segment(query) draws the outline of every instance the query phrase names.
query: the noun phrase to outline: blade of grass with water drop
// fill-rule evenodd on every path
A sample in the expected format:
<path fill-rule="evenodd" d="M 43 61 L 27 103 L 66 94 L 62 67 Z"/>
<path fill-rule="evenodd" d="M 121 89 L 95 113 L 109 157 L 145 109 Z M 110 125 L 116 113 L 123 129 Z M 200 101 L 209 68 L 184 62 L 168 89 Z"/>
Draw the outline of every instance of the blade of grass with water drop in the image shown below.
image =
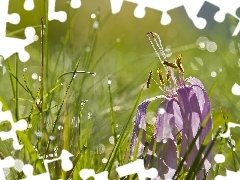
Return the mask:
<path fill-rule="evenodd" d="M 108 161 L 105 166 L 104 169 L 105 170 L 109 172 L 111 172 L 112 167 L 114 162 L 117 157 L 117 151 L 120 147 L 121 143 L 125 140 L 129 133 L 127 132 L 127 128 L 129 125 L 131 121 L 133 116 L 134 116 L 134 113 L 138 105 L 143 92 L 143 88 L 142 88 L 136 100 L 134 105 L 128 118 L 128 120 L 124 127 L 123 128 L 120 134 L 120 136 L 115 144 L 115 145 L 108 159 Z"/>
<path fill-rule="evenodd" d="M 198 131 L 197 132 L 197 133 L 192 141 L 189 146 L 189 147 L 186 152 L 183 158 L 179 164 L 177 169 L 172 179 L 174 179 L 178 178 L 178 177 L 181 173 L 181 171 L 183 167 L 184 163 L 186 160 L 191 151 L 195 144 L 197 140 L 204 128 L 208 121 L 210 116 L 211 116 L 211 112 L 209 112 L 206 117 L 203 121 Z"/>
<path fill-rule="evenodd" d="M 221 130 L 220 128 L 219 128 L 213 139 L 208 147 L 208 148 L 204 154 L 204 158 L 201 159 L 201 157 L 206 147 L 206 145 L 202 144 L 196 157 L 195 160 L 191 166 L 191 168 L 190 168 L 186 177 L 186 179 L 190 179 L 188 180 L 194 179 L 204 163 L 205 160 L 209 154 L 212 149 L 215 142 L 216 142 L 217 136 L 218 138 Z M 201 160 L 201 161 L 198 160 L 202 159 Z"/>

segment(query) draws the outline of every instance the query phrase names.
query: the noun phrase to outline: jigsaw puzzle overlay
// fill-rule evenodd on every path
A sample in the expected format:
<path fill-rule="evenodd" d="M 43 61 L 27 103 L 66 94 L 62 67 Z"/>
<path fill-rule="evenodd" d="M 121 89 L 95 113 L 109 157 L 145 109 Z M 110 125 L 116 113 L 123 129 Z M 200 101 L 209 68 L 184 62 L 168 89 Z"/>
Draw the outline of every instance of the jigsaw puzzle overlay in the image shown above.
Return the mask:
<path fill-rule="evenodd" d="M 187 14 L 197 28 L 202 29 L 206 27 L 207 21 L 203 18 L 198 17 L 198 13 L 201 9 L 204 3 L 208 2 L 220 8 L 219 10 L 214 16 L 215 21 L 220 22 L 224 22 L 226 14 L 230 14 L 238 20 L 238 23 L 233 32 L 232 36 L 238 36 L 240 29 L 240 17 L 236 13 L 239 9 L 240 5 L 240 1 L 232 0 L 225 1 L 215 0 L 207 0 L 209 1 L 201 0 L 196 1 L 186 0 L 168 0 L 162 1 L 150 0 L 110 0 L 112 13 L 115 14 L 120 12 L 122 5 L 125 1 L 136 4 L 136 8 L 133 13 L 136 18 L 143 18 L 145 15 L 145 9 L 150 8 L 162 12 L 162 16 L 160 19 L 160 24 L 165 25 L 171 23 L 171 17 L 167 12 L 181 6 L 185 8 Z M 6 36 L 6 23 L 17 24 L 20 22 L 20 15 L 16 13 L 8 14 L 9 0 L 0 0 L 0 54 L 5 60 L 15 53 L 17 53 L 22 62 L 29 60 L 30 56 L 28 52 L 25 51 L 25 47 L 33 43 L 36 38 L 35 29 L 32 27 L 26 27 L 24 31 L 26 39 L 20 39 Z M 0 101 L 0 123 L 6 121 L 11 124 L 11 129 L 7 132 L 0 132 L 0 136 L 1 140 L 12 139 L 12 145 L 14 150 L 20 150 L 23 146 L 19 142 L 16 131 L 24 131 L 27 127 L 27 122 L 23 119 L 14 122 L 10 111 L 2 111 L 2 104 Z M 42 174 L 33 175 L 33 166 L 30 164 L 23 165 L 22 172 L 26 175 L 26 179 L 32 180 L 43 179 L 50 179 L 50 173 L 48 168 L 48 164 L 58 160 L 62 161 L 61 166 L 64 171 L 68 171 L 72 169 L 73 165 L 70 158 L 74 155 L 65 150 L 62 150 L 61 155 L 57 158 L 49 160 L 47 159 L 44 160 L 44 165 L 46 172 Z M 122 177 L 132 174 L 138 174 L 139 179 L 154 178 L 157 176 L 155 168 L 145 170 L 143 160 L 136 160 L 136 161 L 117 168 L 116 170 L 121 178 Z M 55 11 L 55 5 L 58 0 L 48 0 L 48 21 L 57 20 L 63 23 L 67 18 L 67 14 L 63 11 Z M 0 179 L 2 180 L 6 179 L 6 175 L 4 171 L 9 168 L 14 167 L 14 164 L 17 160 L 10 156 L 0 160 Z M 84 169 L 79 172 L 79 176 L 86 179 L 89 177 L 93 177 L 96 179 L 108 179 L 108 173 L 106 171 L 96 174 L 94 170 L 88 169 Z M 35 9 L 34 0 L 25 0 L 23 7 L 26 11 L 31 11 Z M 81 0 L 70 0 L 69 2 L 71 7 L 75 9 L 81 7 Z M 227 176 L 217 176 L 216 179 L 226 179 L 235 175 L 240 174 L 237 172 L 227 171 Z M 240 126 L 232 123 L 227 132 L 229 134 L 222 134 L 222 137 L 228 137 L 230 134 L 230 127 Z"/>
<path fill-rule="evenodd" d="M 24 32 L 25 34 L 26 39 L 21 39 L 9 37 L 6 36 L 6 24 L 9 23 L 14 24 L 18 24 L 20 21 L 20 15 L 16 13 L 10 14 L 8 14 L 8 10 L 9 2 L 11 0 L 1 0 L 0 3 L 0 54 L 5 60 L 15 53 L 18 53 L 19 58 L 22 62 L 26 62 L 30 57 L 29 53 L 25 52 L 25 47 L 34 42 L 36 38 L 35 29 L 32 27 L 26 27 Z M 62 11 L 56 12 L 55 9 L 56 0 L 48 0 L 48 19 L 49 21 L 53 20 L 57 20 L 61 22 L 62 22 L 66 21 L 67 17 L 67 16 L 66 12 Z M 32 0 L 25 0 L 23 8 L 28 11 L 33 10 L 34 10 L 34 1 Z M 72 8 L 79 8 L 81 5 L 81 1 L 79 0 L 70 0 L 70 4 Z"/>
<path fill-rule="evenodd" d="M 227 1 L 213 0 L 207 0 L 209 1 L 203 0 L 194 1 L 188 0 L 165 0 L 161 1 L 151 0 L 141 0 L 143 1 L 135 0 L 110 0 L 112 13 L 115 14 L 119 12 L 120 12 L 123 2 L 124 1 L 135 3 L 137 6 L 135 10 L 134 11 L 134 16 L 138 18 L 143 18 L 145 15 L 145 8 L 150 8 L 162 12 L 162 16 L 160 22 L 162 25 L 166 25 L 170 23 L 171 22 L 171 18 L 167 12 L 178 7 L 183 6 L 185 9 L 188 16 L 192 21 L 194 24 L 198 29 L 202 29 L 206 27 L 207 21 L 204 19 L 197 16 L 201 8 L 205 2 L 208 2 L 218 7 L 219 7 L 220 10 L 215 14 L 214 19 L 218 22 L 223 22 L 227 13 L 231 14 L 234 17 L 239 20 L 240 20 L 240 18 L 236 13 L 240 6 L 240 1 L 232 0 Z M 237 26 L 236 26 L 232 36 L 237 36 L 240 30 L 240 24 L 239 21 Z"/>

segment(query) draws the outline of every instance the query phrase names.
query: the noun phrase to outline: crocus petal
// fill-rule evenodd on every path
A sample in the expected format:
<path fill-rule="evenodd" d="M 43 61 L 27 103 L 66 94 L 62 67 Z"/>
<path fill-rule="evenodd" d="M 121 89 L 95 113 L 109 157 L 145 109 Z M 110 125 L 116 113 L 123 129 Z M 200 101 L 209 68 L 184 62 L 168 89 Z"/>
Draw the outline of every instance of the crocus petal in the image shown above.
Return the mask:
<path fill-rule="evenodd" d="M 136 113 L 136 117 L 134 123 L 134 128 L 132 133 L 130 149 L 130 157 L 133 158 L 135 150 L 136 145 L 137 147 L 138 142 L 138 138 L 142 139 L 141 140 L 141 142 L 139 142 L 139 147 L 137 157 L 141 157 L 141 156 L 143 153 L 145 145 L 146 137 L 146 110 L 150 102 L 159 98 L 163 98 L 166 96 L 157 96 L 152 98 L 144 100 L 143 102 L 138 105 L 138 108 Z M 140 137 L 138 137 L 141 129 L 142 131 L 142 136 Z"/>
<path fill-rule="evenodd" d="M 194 81 L 190 81 L 193 83 L 196 82 L 197 85 L 193 84 L 189 87 L 183 87 L 178 89 L 177 91 L 179 103 L 184 123 L 183 125 L 181 149 L 181 157 L 183 157 L 186 152 L 187 148 L 190 144 L 199 129 L 201 124 L 205 118 L 206 118 L 210 111 L 210 103 L 207 95 L 205 91 L 201 85 L 197 80 L 195 77 Z M 189 155 L 187 160 L 186 161 L 186 167 L 188 170 L 192 164 L 198 152 L 199 148 L 210 129 L 211 129 L 212 123 L 211 116 L 210 118 L 202 133 L 201 133 Z M 210 167 L 205 162 L 205 167 L 206 171 L 208 171 Z M 210 160 L 211 156 L 211 155 L 206 159 Z M 200 179 L 199 175 L 197 179 Z"/>
<path fill-rule="evenodd" d="M 177 167 L 177 162 L 176 137 L 176 128 L 181 131 L 182 127 L 182 120 L 179 106 L 176 101 L 172 98 L 163 101 L 160 105 L 158 109 L 157 118 L 154 133 L 151 141 L 149 147 L 146 160 L 146 165 L 147 167 L 150 163 L 150 159 L 151 161 L 153 159 L 152 154 L 154 143 L 156 143 L 156 161 L 155 166 L 156 166 L 158 170 L 159 176 L 164 179 L 171 179 L 175 172 Z"/>

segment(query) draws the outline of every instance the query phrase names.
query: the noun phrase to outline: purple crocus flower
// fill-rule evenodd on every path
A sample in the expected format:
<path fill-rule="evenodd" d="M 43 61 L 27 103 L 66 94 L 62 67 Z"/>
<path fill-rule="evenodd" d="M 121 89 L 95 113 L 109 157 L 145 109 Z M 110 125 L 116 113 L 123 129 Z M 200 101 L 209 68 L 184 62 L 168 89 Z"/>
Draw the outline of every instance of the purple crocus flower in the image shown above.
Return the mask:
<path fill-rule="evenodd" d="M 208 115 L 211 113 L 210 101 L 201 81 L 194 77 L 190 77 L 185 79 L 183 77 L 184 70 L 180 62 L 181 56 L 176 59 L 176 63 L 171 63 L 167 61 L 164 53 L 159 35 L 156 33 L 150 32 L 148 34 L 148 38 L 166 71 L 169 81 L 168 86 L 164 84 L 161 72 L 159 73 L 161 85 L 160 88 L 163 93 L 163 95 L 144 100 L 138 107 L 134 124 L 134 128 L 132 134 L 130 150 L 130 156 L 133 158 L 136 153 L 137 158 L 142 158 L 146 150 L 145 167 L 155 167 L 158 171 L 158 179 L 172 179 L 176 171 L 178 163 L 184 156 L 187 150 L 187 149 L 197 133 L 203 121 L 207 118 L 209 118 L 205 126 L 189 154 L 184 164 L 185 171 L 188 171 L 192 165 L 195 159 L 201 145 L 204 139 L 212 127 L 212 117 Z M 147 150 L 146 149 L 146 113 L 149 103 L 159 98 L 163 99 L 158 108 L 154 131 Z M 202 179 L 205 173 L 210 169 L 211 164 L 211 154 L 209 154 L 205 160 L 202 168 L 203 170 L 197 173 L 196 179 Z M 157 46 L 163 56 L 164 60 L 161 59 L 159 54 L 154 46 Z M 178 77 L 175 76 L 173 69 L 179 69 Z M 177 137 L 181 136 L 179 145 Z M 137 141 L 141 139 L 141 143 Z"/>

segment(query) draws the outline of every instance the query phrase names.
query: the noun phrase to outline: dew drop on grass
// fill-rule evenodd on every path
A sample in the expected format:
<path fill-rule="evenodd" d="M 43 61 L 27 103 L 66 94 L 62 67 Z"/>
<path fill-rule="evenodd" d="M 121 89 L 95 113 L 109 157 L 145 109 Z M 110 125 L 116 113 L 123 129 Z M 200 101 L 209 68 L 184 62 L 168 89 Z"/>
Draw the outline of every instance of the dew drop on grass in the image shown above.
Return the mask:
<path fill-rule="evenodd" d="M 107 163 L 108 159 L 107 161 L 107 158 L 103 158 L 102 161 L 102 163 L 105 163 L 103 164 Z"/>
<path fill-rule="evenodd" d="M 233 94 L 237 96 L 240 96 L 240 84 L 239 86 L 236 82 L 232 87 L 231 91 L 232 93 Z"/>
<path fill-rule="evenodd" d="M 32 128 L 32 124 L 28 124 L 28 128 Z"/>
<path fill-rule="evenodd" d="M 111 80 L 108 80 L 108 84 L 110 85 L 111 84 Z"/>
<path fill-rule="evenodd" d="M 197 45 L 199 49 L 204 50 L 205 50 L 206 46 L 206 43 L 210 42 L 209 41 L 207 37 L 199 37 L 196 42 L 196 46 Z"/>
<path fill-rule="evenodd" d="M 34 41 L 38 41 L 39 37 L 36 35 L 34 35 L 33 38 Z"/>
<path fill-rule="evenodd" d="M 63 128 L 62 124 L 61 126 L 60 124 L 58 127 L 58 130 L 62 130 Z"/>
<path fill-rule="evenodd" d="M 211 74 L 212 77 L 216 77 L 217 75 L 218 74 L 214 71 L 212 71 Z"/>
<path fill-rule="evenodd" d="M 81 0 L 71 0 L 70 5 L 73 9 L 79 8 L 81 5 Z"/>
<path fill-rule="evenodd" d="M 56 139 L 56 137 L 54 136 L 49 136 L 49 140 L 52 141 Z"/>
<path fill-rule="evenodd" d="M 121 42 L 121 40 L 122 39 L 118 38 L 117 37 L 116 42 L 120 43 L 118 42 Z"/>
<path fill-rule="evenodd" d="M 23 72 L 26 72 L 27 70 L 27 68 L 25 68 L 24 67 Z"/>
<path fill-rule="evenodd" d="M 92 19 L 95 19 L 96 18 L 96 14 L 94 13 L 92 13 L 91 16 Z"/>
<path fill-rule="evenodd" d="M 217 163 L 221 163 L 225 162 L 225 156 L 222 154 L 216 154 L 214 157 L 215 162 Z"/>
<path fill-rule="evenodd" d="M 99 22 L 98 21 L 94 21 L 93 26 L 94 29 L 98 29 L 99 27 Z"/>
<path fill-rule="evenodd" d="M 42 101 L 38 98 L 37 97 L 36 103 L 39 105 L 41 102 Z"/>
<path fill-rule="evenodd" d="M 92 113 L 90 112 L 88 112 L 88 117 L 87 115 L 88 119 L 91 119 L 92 115 Z"/>
<path fill-rule="evenodd" d="M 35 135 L 40 138 L 41 136 L 42 138 L 43 133 L 39 131 L 35 131 Z"/>
<path fill-rule="evenodd" d="M 31 77 L 33 77 L 31 78 L 35 80 L 39 78 L 38 77 L 37 73 L 33 73 Z"/>
<path fill-rule="evenodd" d="M 30 11 L 34 9 L 34 4 L 33 0 L 25 0 L 24 7 L 24 8 L 26 11 Z"/>
<path fill-rule="evenodd" d="M 217 49 L 217 44 L 215 42 L 211 41 L 209 41 L 206 46 L 206 49 L 210 52 L 215 52 Z"/>
<path fill-rule="evenodd" d="M 85 49 L 86 52 L 90 52 L 91 49 L 88 45 Z"/>
<path fill-rule="evenodd" d="M 110 136 L 109 139 L 110 144 L 114 144 L 114 137 L 112 136 Z"/>

